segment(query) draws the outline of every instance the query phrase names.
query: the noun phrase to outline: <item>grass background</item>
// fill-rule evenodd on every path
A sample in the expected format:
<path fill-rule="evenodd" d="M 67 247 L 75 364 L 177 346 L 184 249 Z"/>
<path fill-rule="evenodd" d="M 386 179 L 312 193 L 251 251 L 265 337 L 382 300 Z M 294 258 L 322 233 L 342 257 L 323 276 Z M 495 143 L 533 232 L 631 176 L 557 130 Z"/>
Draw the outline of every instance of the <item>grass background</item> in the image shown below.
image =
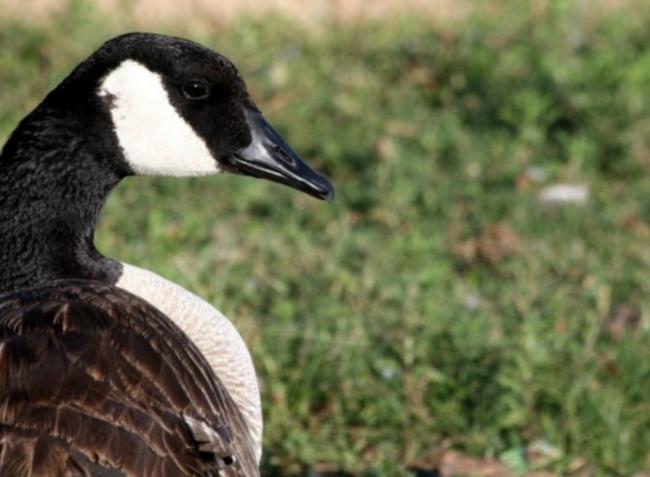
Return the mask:
<path fill-rule="evenodd" d="M 405 476 L 409 466 L 436 467 L 446 448 L 501 461 L 518 474 L 542 469 L 555 474 L 630 475 L 650 468 L 650 114 L 650 11 L 643 7 L 604 14 L 579 7 L 585 2 L 522 2 L 498 0 L 486 11 L 443 25 L 412 18 L 393 18 L 346 26 L 333 24 L 314 29 L 279 16 L 243 20 L 211 30 L 164 24 L 155 29 L 188 37 L 217 49 L 237 62 L 262 110 L 301 155 L 332 178 L 339 188 L 336 203 L 324 204 L 277 185 L 234 176 L 194 179 L 131 178 L 122 183 L 107 204 L 97 236 L 99 249 L 107 255 L 151 269 L 201 295 L 234 320 L 252 350 L 262 384 L 266 423 L 264 468 L 268 475 L 304 475 L 319 468 L 376 476 Z M 99 15 L 89 4 L 77 1 L 39 26 L 16 18 L 0 20 L 0 138 L 5 138 L 18 121 L 75 65 L 109 37 L 133 27 L 128 19 Z M 588 185 L 591 198 L 583 205 L 555 206 L 539 203 L 539 189 L 560 181 Z M 549 448 L 544 459 L 533 459 L 531 448 Z"/>

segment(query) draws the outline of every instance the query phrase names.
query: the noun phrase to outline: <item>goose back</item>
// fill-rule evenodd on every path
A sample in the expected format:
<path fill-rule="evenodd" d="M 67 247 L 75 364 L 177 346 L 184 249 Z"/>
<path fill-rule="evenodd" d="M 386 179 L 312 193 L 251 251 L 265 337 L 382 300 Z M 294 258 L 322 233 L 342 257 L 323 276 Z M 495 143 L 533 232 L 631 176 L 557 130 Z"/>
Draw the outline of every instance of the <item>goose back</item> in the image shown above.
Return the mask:
<path fill-rule="evenodd" d="M 241 413 L 196 347 L 171 320 L 144 301 L 124 290 L 97 282 L 76 280 L 59 280 L 31 290 L 0 296 L 0 475 L 25 476 L 35 475 L 186 476 L 259 476 L 254 450 Z"/>

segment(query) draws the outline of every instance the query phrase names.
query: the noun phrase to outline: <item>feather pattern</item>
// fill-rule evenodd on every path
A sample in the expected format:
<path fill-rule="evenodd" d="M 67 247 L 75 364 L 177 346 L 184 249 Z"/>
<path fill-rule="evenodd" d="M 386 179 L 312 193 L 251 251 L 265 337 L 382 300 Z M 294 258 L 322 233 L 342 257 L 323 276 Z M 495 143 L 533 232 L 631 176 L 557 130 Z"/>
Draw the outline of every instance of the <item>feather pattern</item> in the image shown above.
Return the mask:
<path fill-rule="evenodd" d="M 253 447 L 241 413 L 196 347 L 169 318 L 141 299 L 119 288 L 93 281 L 59 280 L 30 290 L 0 296 L 0 475 L 25 476 L 259 476 Z"/>

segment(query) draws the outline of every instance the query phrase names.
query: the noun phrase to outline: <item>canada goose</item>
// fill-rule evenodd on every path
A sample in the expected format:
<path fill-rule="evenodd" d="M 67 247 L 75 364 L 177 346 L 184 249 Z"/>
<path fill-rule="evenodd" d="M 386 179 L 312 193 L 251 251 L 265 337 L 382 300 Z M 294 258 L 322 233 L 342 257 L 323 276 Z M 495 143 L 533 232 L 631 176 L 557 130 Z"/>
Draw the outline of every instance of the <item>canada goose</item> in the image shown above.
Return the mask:
<path fill-rule="evenodd" d="M 122 178 L 132 175 L 194 176 L 230 172 L 271 179 L 325 200 L 333 197 L 330 181 L 309 168 L 266 121 L 255 105 L 234 65 L 223 56 L 187 40 L 154 34 L 132 33 L 110 40 L 72 71 L 15 129 L 0 154 L 0 308 L 0 476 L 100 475 L 104 476 L 259 475 L 258 464 L 261 453 L 262 418 L 255 371 L 248 350 L 232 323 L 206 302 L 157 274 L 101 256 L 92 243 L 95 224 L 108 194 Z"/>

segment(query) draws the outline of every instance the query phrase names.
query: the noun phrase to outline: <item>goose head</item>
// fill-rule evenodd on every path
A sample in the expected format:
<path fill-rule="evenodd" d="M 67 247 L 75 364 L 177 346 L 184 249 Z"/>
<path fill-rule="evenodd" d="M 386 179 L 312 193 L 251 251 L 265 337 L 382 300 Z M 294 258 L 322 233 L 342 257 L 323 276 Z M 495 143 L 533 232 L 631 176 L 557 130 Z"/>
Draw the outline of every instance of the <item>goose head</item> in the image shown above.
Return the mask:
<path fill-rule="evenodd" d="M 47 97 L 43 104 L 55 109 L 57 103 L 66 110 L 85 108 L 77 117 L 86 118 L 79 128 L 86 128 L 88 137 L 105 135 L 107 128 L 111 131 L 112 141 L 98 141 L 105 151 L 111 143 L 115 152 L 111 160 L 118 161 L 125 175 L 199 176 L 227 172 L 263 178 L 289 186 L 321 199 L 330 200 L 334 194 L 334 188 L 328 180 L 305 163 L 266 120 L 253 101 L 242 78 L 233 63 L 222 55 L 191 41 L 157 34 L 131 33 L 110 40 L 71 73 L 69 77 Z"/>
<path fill-rule="evenodd" d="M 306 164 L 267 121 L 256 106 L 235 66 L 224 56 L 189 40 L 148 33 L 130 33 L 110 40 L 77 66 L 15 129 L 0 152 L 0 223 L 4 224 L 0 238 L 0 291 L 8 291 L 26 287 L 54 278 L 90 278 L 114 283 L 120 275 L 119 265 L 101 255 L 93 245 L 94 230 L 101 210 L 109 194 L 122 178 L 135 175 L 198 176 L 227 172 L 263 178 L 292 187 L 320 199 L 330 200 L 335 192 L 329 181 Z"/>

